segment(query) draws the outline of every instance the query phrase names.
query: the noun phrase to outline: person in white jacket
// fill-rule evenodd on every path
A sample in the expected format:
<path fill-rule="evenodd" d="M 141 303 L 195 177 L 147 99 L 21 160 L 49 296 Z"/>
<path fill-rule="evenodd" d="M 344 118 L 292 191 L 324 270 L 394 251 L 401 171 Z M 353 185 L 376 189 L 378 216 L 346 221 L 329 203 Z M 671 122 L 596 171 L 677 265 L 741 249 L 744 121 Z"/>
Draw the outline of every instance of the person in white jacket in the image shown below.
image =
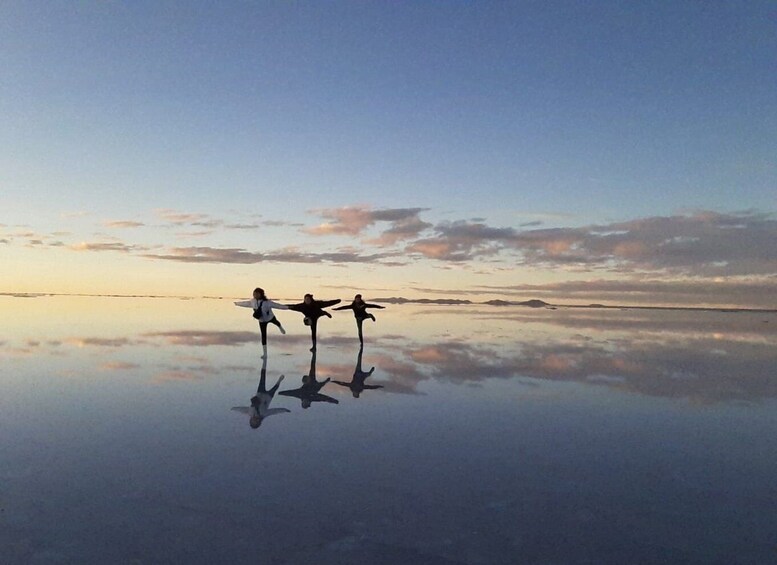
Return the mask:
<path fill-rule="evenodd" d="M 270 408 L 270 404 L 280 384 L 284 380 L 284 375 L 281 375 L 275 385 L 269 390 L 266 389 L 266 371 L 267 363 L 266 358 L 263 362 L 260 374 L 260 381 L 256 395 L 251 398 L 250 407 L 232 407 L 233 411 L 241 412 L 249 416 L 249 424 L 251 428 L 256 429 L 262 424 L 263 420 L 272 415 L 282 413 L 289 413 L 290 410 L 283 408 Z"/>
<path fill-rule="evenodd" d="M 264 289 L 257 287 L 253 292 L 253 299 L 245 301 L 233 302 L 237 306 L 251 308 L 254 310 L 253 317 L 259 321 L 261 336 L 261 342 L 264 350 L 263 357 L 266 357 L 267 333 L 267 327 L 269 323 L 277 326 L 282 334 L 286 333 L 284 328 L 274 315 L 273 308 L 285 310 L 289 307 L 273 301 L 267 298 Z"/>

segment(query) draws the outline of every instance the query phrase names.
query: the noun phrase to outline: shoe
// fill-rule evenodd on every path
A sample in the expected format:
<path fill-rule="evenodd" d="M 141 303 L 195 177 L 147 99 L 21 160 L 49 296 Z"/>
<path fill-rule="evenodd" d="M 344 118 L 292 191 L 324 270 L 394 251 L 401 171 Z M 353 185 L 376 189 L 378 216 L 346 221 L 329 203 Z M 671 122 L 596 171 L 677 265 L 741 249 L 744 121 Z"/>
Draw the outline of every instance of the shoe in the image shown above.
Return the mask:
<path fill-rule="evenodd" d="M 282 335 L 285 335 L 286 333 L 286 331 L 282 326 L 279 328 Z"/>

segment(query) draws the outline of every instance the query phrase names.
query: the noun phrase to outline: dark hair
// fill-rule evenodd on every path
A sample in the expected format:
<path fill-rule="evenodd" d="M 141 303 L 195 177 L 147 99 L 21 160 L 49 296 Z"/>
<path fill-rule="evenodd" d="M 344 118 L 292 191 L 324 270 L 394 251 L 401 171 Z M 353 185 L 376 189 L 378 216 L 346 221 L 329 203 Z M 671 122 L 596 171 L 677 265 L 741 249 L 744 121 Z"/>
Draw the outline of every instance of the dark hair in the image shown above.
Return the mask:
<path fill-rule="evenodd" d="M 261 297 L 262 296 L 266 296 L 263 288 L 258 287 L 254 289 L 253 293 L 259 293 Z"/>
<path fill-rule="evenodd" d="M 354 299 L 358 299 L 360 300 L 362 299 L 362 295 L 360 294 L 356 294 L 354 297 Z"/>
<path fill-rule="evenodd" d="M 308 293 L 306 294 L 305 294 L 303 298 L 305 298 L 310 297 L 312 300 L 313 296 L 313 295 L 309 293 Z"/>

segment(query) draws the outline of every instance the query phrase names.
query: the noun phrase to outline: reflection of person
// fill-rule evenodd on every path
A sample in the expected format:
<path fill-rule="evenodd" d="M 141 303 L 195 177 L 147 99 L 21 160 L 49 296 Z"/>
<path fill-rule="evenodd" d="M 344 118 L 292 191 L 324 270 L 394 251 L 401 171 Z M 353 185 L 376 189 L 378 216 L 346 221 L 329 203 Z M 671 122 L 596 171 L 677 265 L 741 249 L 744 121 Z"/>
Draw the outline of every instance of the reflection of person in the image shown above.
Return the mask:
<path fill-rule="evenodd" d="M 335 380 L 333 382 L 339 385 L 350 388 L 354 398 L 359 398 L 360 394 L 365 390 L 370 390 L 383 388 L 383 385 L 366 385 L 364 380 L 373 374 L 375 367 L 366 372 L 362 370 L 362 362 L 363 348 L 360 347 L 351 383 L 342 382 Z"/>
<path fill-rule="evenodd" d="M 280 384 L 284 380 L 284 375 L 281 375 L 276 383 L 270 390 L 266 390 L 266 367 L 267 363 L 266 356 L 261 367 L 260 380 L 256 395 L 252 397 L 250 407 L 233 407 L 231 410 L 249 414 L 249 425 L 254 429 L 258 428 L 262 423 L 264 419 L 274 414 L 291 412 L 290 410 L 283 408 L 270 409 L 270 404 Z"/>
<path fill-rule="evenodd" d="M 269 300 L 266 295 L 264 289 L 257 287 L 253 292 L 253 299 L 246 301 L 233 302 L 237 306 L 246 307 L 254 309 L 253 317 L 259 321 L 261 336 L 261 341 L 263 348 L 263 358 L 267 355 L 266 347 L 267 343 L 267 328 L 268 324 L 272 324 L 278 327 L 281 333 L 286 334 L 285 330 L 275 316 L 273 312 L 273 308 L 284 309 L 289 309 L 285 305 Z"/>
<path fill-rule="evenodd" d="M 379 305 L 366 303 L 362 298 L 362 294 L 356 294 L 353 301 L 350 305 L 341 306 L 333 309 L 336 310 L 345 310 L 349 309 L 353 310 L 357 325 L 359 341 L 363 344 L 363 338 L 362 325 L 364 320 L 369 319 L 376 321 L 375 316 L 367 312 L 367 308 L 374 308 L 383 309 L 384 307 Z"/>
<path fill-rule="evenodd" d="M 311 356 L 311 363 L 309 373 L 302 377 L 302 386 L 297 389 L 280 391 L 280 395 L 296 397 L 300 399 L 302 408 L 308 409 L 313 402 L 326 402 L 338 404 L 338 400 L 320 393 L 320 391 L 330 380 L 329 378 L 320 382 L 316 380 L 315 370 L 316 358 L 316 353 L 314 349 Z"/>
<path fill-rule="evenodd" d="M 312 344 L 311 351 L 315 350 L 316 346 L 316 339 L 317 319 L 323 316 L 332 317 L 329 313 L 322 309 L 339 303 L 340 299 L 331 300 L 325 301 L 315 300 L 312 294 L 305 294 L 303 302 L 288 306 L 288 309 L 300 312 L 305 315 L 305 325 L 309 325 L 311 329 L 311 334 Z"/>

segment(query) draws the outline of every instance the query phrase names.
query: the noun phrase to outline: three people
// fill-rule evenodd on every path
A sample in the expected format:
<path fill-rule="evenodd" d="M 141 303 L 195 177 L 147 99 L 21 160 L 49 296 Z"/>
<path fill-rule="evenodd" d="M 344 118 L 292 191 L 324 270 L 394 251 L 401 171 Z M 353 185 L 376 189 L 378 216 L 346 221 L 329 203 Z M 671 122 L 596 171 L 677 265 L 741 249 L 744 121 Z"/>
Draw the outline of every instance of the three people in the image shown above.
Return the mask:
<path fill-rule="evenodd" d="M 252 300 L 233 302 L 237 306 L 250 308 L 254 310 L 253 317 L 259 321 L 263 351 L 262 359 L 267 357 L 267 325 L 272 324 L 277 326 L 282 334 L 287 333 L 275 315 L 273 309 L 293 310 L 301 313 L 305 316 L 304 323 L 311 328 L 311 351 L 315 351 L 317 343 L 317 330 L 318 318 L 325 316 L 331 319 L 332 315 L 324 309 L 340 303 L 341 299 L 329 300 L 316 300 L 311 293 L 305 294 L 302 302 L 291 305 L 284 305 L 269 299 L 263 288 L 257 287 L 253 292 Z M 363 299 L 361 294 L 356 294 L 351 304 L 338 307 L 333 310 L 352 310 L 356 321 L 359 340 L 363 346 L 363 322 L 368 319 L 375 321 L 375 316 L 366 310 L 370 308 L 382 309 L 385 307 L 375 304 L 366 303 Z"/>
<path fill-rule="evenodd" d="M 252 300 L 233 302 L 236 306 L 253 308 L 253 317 L 259 321 L 263 351 L 259 386 L 248 407 L 234 407 L 232 410 L 247 414 L 251 428 L 255 429 L 261 426 L 263 420 L 272 415 L 290 411 L 284 408 L 271 409 L 270 405 L 285 375 L 281 375 L 271 389 L 266 389 L 267 345 L 267 326 L 271 324 L 277 326 L 282 334 L 287 333 L 273 313 L 273 309 L 287 309 L 302 313 L 305 317 L 305 324 L 311 327 L 312 352 L 309 372 L 302 377 L 302 386 L 296 389 L 280 391 L 281 395 L 299 398 L 303 408 L 308 408 L 315 402 L 339 403 L 336 399 L 321 393 L 321 389 L 332 379 L 318 381 L 316 377 L 316 355 L 317 323 L 321 316 L 333 317 L 324 309 L 342 302 L 338 299 L 322 301 L 314 298 L 312 294 L 305 294 L 303 302 L 291 305 L 286 305 L 270 300 L 263 289 L 259 287 L 254 290 Z M 375 371 L 374 366 L 368 371 L 362 370 L 363 340 L 362 324 L 365 319 L 375 320 L 375 316 L 367 312 L 368 308 L 384 308 L 378 305 L 366 303 L 358 293 L 351 304 L 336 308 L 336 310 L 352 310 L 356 319 L 359 338 L 361 344 L 351 383 L 334 381 L 339 385 L 350 389 L 354 397 L 358 398 L 363 391 L 382 388 L 382 385 L 368 385 L 364 382 Z"/>

